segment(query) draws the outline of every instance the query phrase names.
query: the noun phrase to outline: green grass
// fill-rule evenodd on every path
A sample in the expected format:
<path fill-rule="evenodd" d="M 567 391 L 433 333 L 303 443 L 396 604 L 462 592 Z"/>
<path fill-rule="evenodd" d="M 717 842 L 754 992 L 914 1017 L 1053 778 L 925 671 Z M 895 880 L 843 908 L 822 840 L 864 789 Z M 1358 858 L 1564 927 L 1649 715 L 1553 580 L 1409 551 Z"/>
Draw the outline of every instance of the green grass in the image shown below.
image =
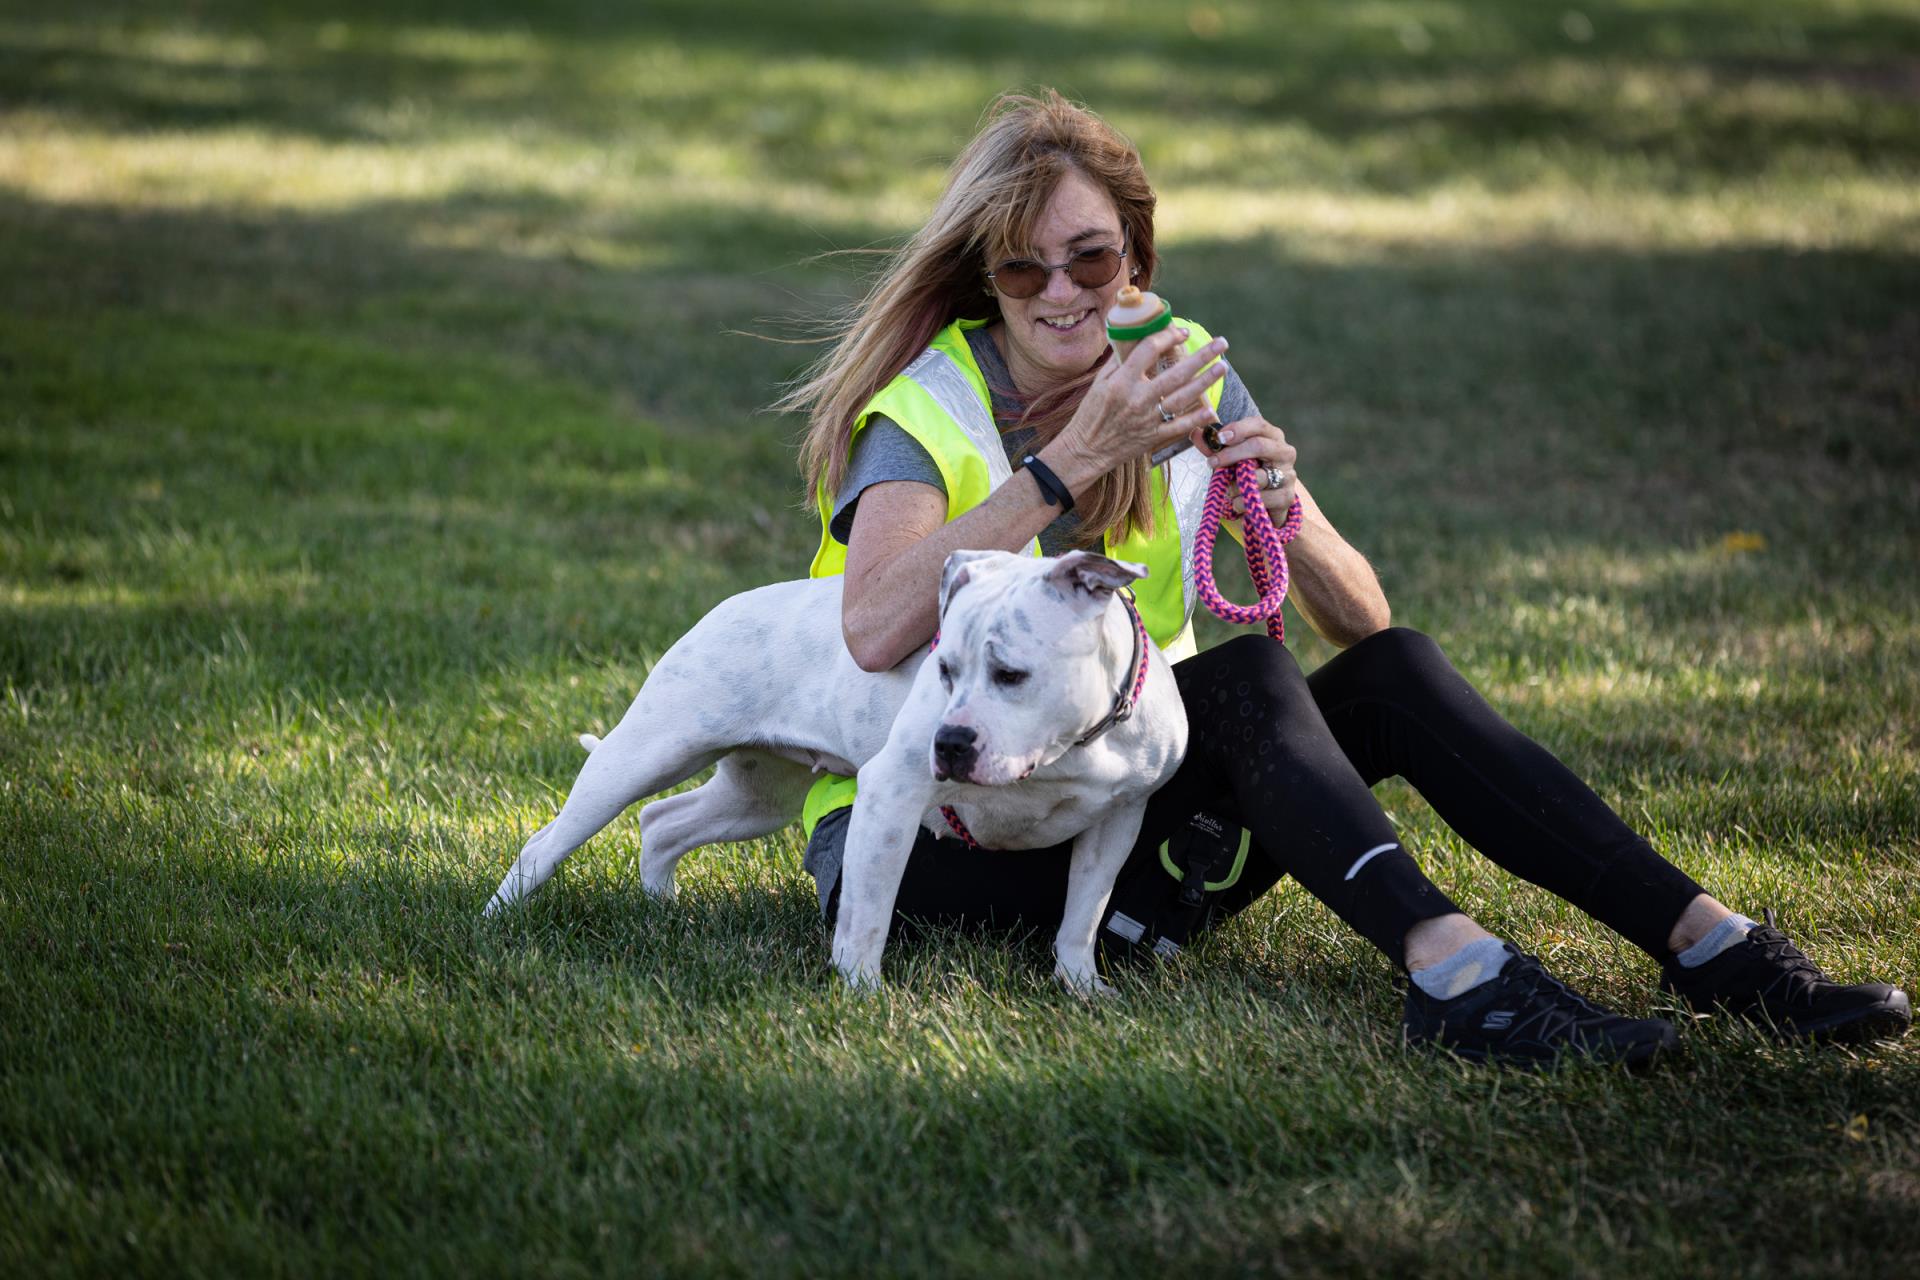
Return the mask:
<path fill-rule="evenodd" d="M 831 974 L 796 831 L 690 858 L 674 905 L 639 894 L 634 823 L 616 823 L 512 919 L 481 924 L 477 908 L 578 768 L 572 734 L 613 724 L 655 657 L 720 597 L 802 571 L 815 537 L 792 471 L 794 423 L 758 413 L 808 352 L 743 336 L 842 301 L 859 281 L 831 251 L 906 234 L 994 91 L 1051 82 L 1095 104 L 1139 140 L 1161 191 L 1165 291 L 1219 333 L 1332 517 L 1378 567 L 1400 621 L 1432 632 L 1497 705 L 1565 756 L 1665 851 L 1735 905 L 1777 907 L 1791 933 L 1841 977 L 1920 980 L 1920 8 L 1909 3 L 1361 4 L 455 4 L 202 2 L 177 7 L 20 3 L 0 16 L 0 1271 L 9 1274 L 1323 1274 L 1904 1275 L 1920 1234 L 1920 1040 L 1867 1052 L 1774 1047 L 1735 1027 L 1687 1026 L 1685 1060 L 1651 1076 L 1494 1074 L 1400 1051 L 1386 964 L 1290 885 L 1106 1008 L 1053 991 L 1042 946 L 940 938 L 891 949 L 884 997 L 851 999 Z M 1657 1009 L 1653 968 L 1619 939 L 1466 850 L 1408 789 L 1389 783 L 1380 797 L 1446 891 L 1600 999 Z M 1328 654 L 1294 618 L 1303 662 Z"/>

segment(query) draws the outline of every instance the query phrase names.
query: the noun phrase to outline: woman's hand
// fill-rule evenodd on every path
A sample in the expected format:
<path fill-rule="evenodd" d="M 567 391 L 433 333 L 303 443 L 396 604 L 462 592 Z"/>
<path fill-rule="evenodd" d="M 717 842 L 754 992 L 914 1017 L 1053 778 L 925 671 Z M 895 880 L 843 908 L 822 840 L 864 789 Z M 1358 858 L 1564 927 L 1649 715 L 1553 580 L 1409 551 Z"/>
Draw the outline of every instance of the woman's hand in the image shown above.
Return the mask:
<path fill-rule="evenodd" d="M 1258 416 L 1239 420 L 1221 429 L 1220 436 L 1226 447 L 1209 457 L 1209 465 L 1216 470 L 1249 458 L 1266 471 L 1260 479 L 1262 504 L 1277 521 L 1283 518 L 1297 494 L 1296 448 L 1288 443 L 1282 430 Z M 1229 518 L 1240 519 L 1244 514 L 1237 486 L 1233 491 Z M 1204 452 L 1206 447 L 1202 432 L 1196 430 L 1193 434 L 1197 446 Z M 1268 485 L 1277 473 L 1278 485 Z"/>
<path fill-rule="evenodd" d="M 1109 360 L 1100 368 L 1072 420 L 1046 451 L 1046 459 L 1069 489 L 1075 492 L 1134 457 L 1144 457 L 1212 422 L 1213 416 L 1205 401 L 1205 392 L 1225 375 L 1226 365 L 1218 359 L 1229 347 L 1225 338 L 1217 338 L 1156 374 L 1153 367 L 1167 351 L 1175 349 L 1190 335 L 1185 327 L 1173 326 L 1140 341 L 1124 361 Z"/>
<path fill-rule="evenodd" d="M 1261 490 L 1262 503 L 1278 526 L 1297 496 L 1302 507 L 1302 527 L 1287 549 L 1291 581 L 1288 600 L 1320 636 L 1341 649 L 1391 625 L 1391 612 L 1378 580 L 1368 563 L 1334 528 L 1295 473 L 1296 451 L 1278 427 L 1255 415 L 1221 428 L 1226 447 L 1208 459 L 1215 470 L 1246 459 L 1279 472 L 1279 485 Z M 1243 516 L 1236 485 L 1230 518 Z M 1204 451 L 1207 445 L 1198 431 L 1194 442 Z"/>

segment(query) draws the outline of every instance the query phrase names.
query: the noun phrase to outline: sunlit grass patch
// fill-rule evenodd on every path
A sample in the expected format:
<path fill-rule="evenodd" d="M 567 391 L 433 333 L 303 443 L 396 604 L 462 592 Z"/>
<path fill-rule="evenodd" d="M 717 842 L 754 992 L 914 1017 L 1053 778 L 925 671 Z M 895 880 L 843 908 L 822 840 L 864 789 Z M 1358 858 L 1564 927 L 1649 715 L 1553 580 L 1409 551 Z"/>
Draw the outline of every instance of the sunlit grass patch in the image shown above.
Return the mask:
<path fill-rule="evenodd" d="M 1054 987 L 1046 942 L 936 933 L 891 947 L 884 995 L 854 998 L 834 981 L 797 828 L 688 858 L 672 903 L 639 892 L 635 814 L 617 820 L 518 912 L 481 922 L 478 909 L 580 768 L 579 732 L 606 732 L 665 649 L 720 598 L 801 571 L 818 532 L 791 471 L 795 423 L 757 413 L 813 352 L 743 336 L 844 302 L 870 259 L 814 256 L 908 234 L 994 92 L 1055 83 L 1134 135 L 1159 188 L 1163 290 L 1218 333 L 1334 521 L 1375 562 L 1401 623 L 1428 630 L 1495 705 L 1562 755 L 1655 845 L 1740 909 L 1767 908 L 1838 977 L 1920 978 L 1920 525 L 1917 29 L 1909 5 L 1019 3 L 393 5 L 208 2 L 181 9 L 27 7 L 0 19 L 0 624 L 0 1271 L 40 1274 L 595 1271 L 803 1274 L 1212 1273 L 1896 1273 L 1914 1247 L 1916 1042 L 1862 1052 L 1774 1046 L 1747 1028 L 1687 1023 L 1683 1059 L 1655 1075 L 1490 1073 L 1400 1049 L 1393 977 L 1367 944 L 1292 882 L 1099 1008 Z M 1377 794 L 1404 842 L 1448 893 L 1594 997 L 1637 1013 L 1669 1010 L 1647 958 L 1575 909 L 1499 870 L 1392 779 Z M 1295 616 L 1290 647 L 1308 670 L 1332 654 Z"/>

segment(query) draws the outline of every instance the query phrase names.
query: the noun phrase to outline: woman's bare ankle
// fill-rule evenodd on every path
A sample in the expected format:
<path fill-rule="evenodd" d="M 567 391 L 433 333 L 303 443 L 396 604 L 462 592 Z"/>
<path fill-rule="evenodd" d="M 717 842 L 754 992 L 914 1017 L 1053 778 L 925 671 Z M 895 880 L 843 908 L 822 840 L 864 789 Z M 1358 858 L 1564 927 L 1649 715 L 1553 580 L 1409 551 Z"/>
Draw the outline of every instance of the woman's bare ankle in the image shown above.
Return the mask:
<path fill-rule="evenodd" d="M 1702 893 L 1695 897 L 1681 914 L 1670 933 L 1667 943 L 1670 952 L 1676 954 L 1689 948 L 1700 941 L 1723 920 L 1734 914 L 1731 910 L 1709 895 Z"/>
<path fill-rule="evenodd" d="M 1403 944 L 1404 959 L 1407 970 L 1412 973 L 1439 963 L 1467 944 L 1494 936 L 1464 914 L 1457 912 L 1421 921 L 1408 931 Z"/>

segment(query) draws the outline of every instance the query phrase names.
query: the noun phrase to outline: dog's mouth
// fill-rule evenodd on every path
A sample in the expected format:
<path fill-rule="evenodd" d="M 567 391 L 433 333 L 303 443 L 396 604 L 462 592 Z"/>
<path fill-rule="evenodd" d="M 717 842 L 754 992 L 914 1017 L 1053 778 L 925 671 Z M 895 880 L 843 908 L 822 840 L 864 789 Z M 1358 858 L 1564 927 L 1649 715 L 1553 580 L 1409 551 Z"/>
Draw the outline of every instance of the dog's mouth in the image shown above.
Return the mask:
<path fill-rule="evenodd" d="M 932 772 L 936 781 L 988 787 L 1006 786 L 1027 780 L 1041 767 L 1049 762 L 1043 756 L 1011 757 L 985 755 L 958 767 L 950 765 L 944 766 L 937 759 L 933 764 Z"/>

